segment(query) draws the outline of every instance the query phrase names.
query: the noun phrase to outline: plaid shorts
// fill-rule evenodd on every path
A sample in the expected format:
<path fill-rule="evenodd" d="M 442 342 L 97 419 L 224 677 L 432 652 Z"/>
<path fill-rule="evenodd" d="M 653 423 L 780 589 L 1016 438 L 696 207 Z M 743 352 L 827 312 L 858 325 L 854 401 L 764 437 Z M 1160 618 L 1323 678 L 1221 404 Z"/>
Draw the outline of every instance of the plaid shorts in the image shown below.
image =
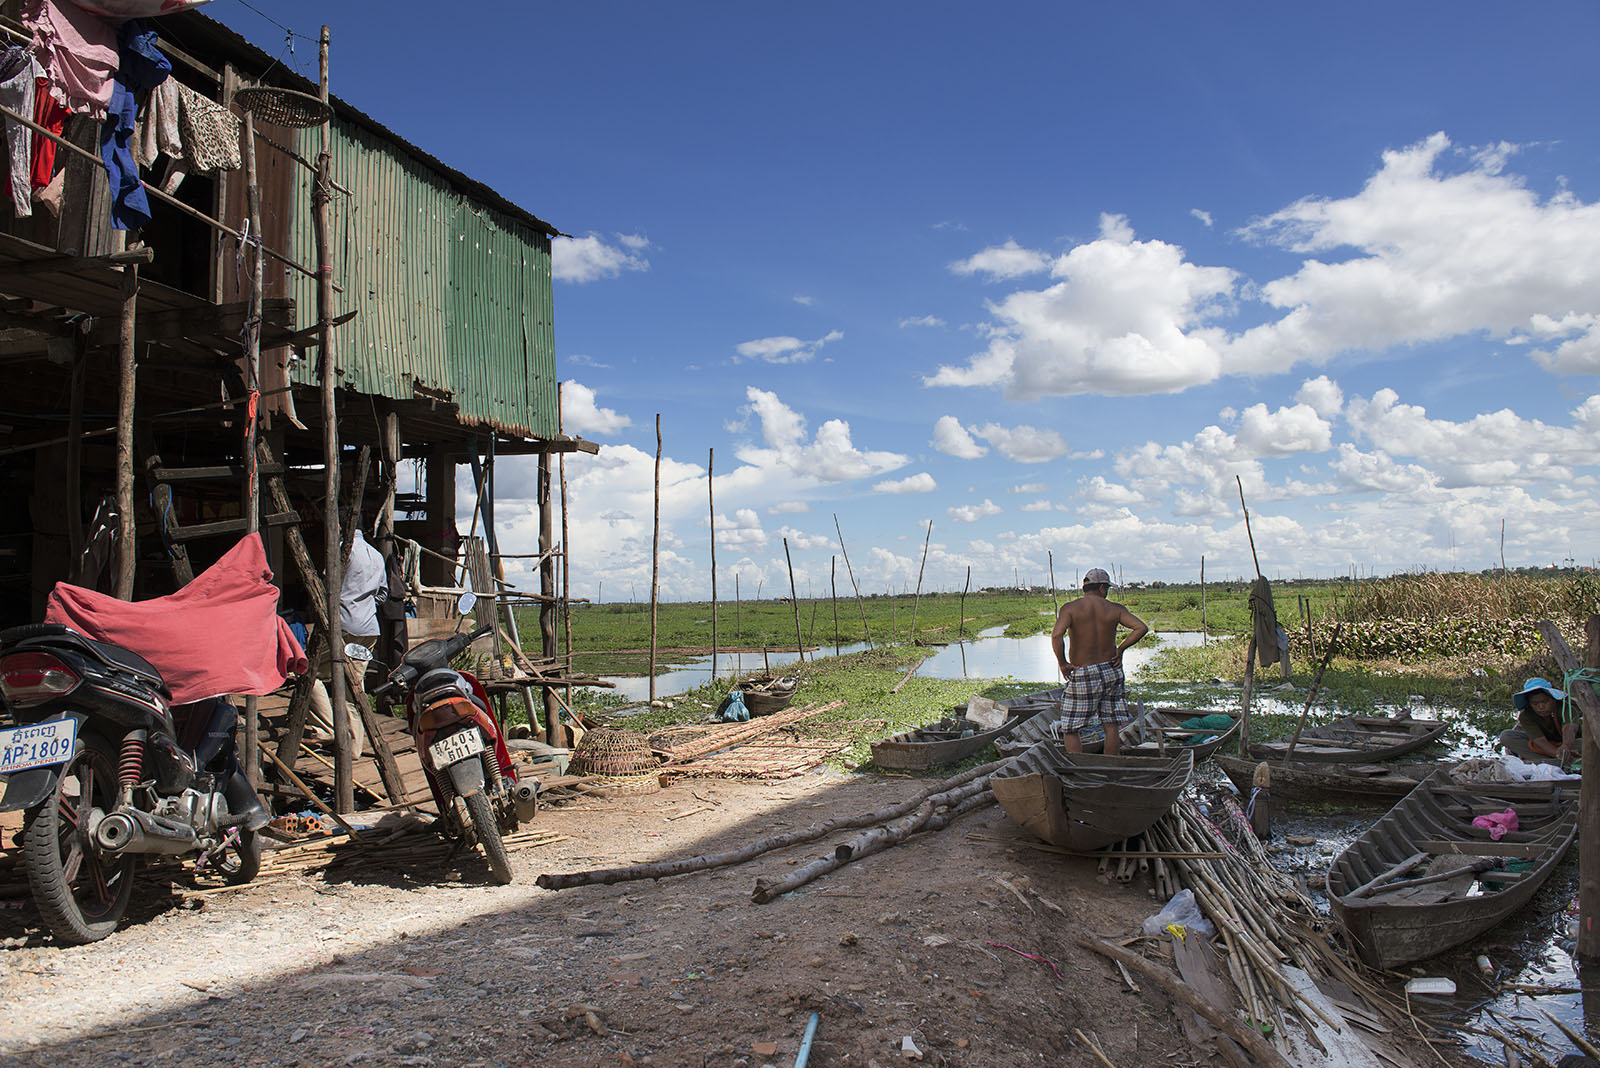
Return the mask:
<path fill-rule="evenodd" d="M 1116 663 L 1104 662 L 1073 669 L 1067 680 L 1061 704 L 1061 715 L 1058 722 L 1059 728 L 1063 733 L 1076 733 L 1093 721 L 1123 723 L 1131 719 L 1126 702 L 1123 670 Z"/>

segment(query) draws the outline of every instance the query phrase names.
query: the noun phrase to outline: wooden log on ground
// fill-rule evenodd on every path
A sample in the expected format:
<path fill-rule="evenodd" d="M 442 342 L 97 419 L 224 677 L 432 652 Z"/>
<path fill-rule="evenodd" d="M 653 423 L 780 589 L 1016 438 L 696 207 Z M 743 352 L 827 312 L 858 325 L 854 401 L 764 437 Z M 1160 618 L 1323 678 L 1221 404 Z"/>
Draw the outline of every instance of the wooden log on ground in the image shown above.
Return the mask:
<path fill-rule="evenodd" d="M 1289 1062 L 1276 1050 L 1230 1015 L 1218 1009 L 1189 989 L 1179 977 L 1136 954 L 1098 939 L 1084 938 L 1078 940 L 1078 945 L 1123 965 L 1164 989 L 1179 1002 L 1200 1015 L 1244 1048 L 1264 1068 L 1291 1068 Z"/>
<path fill-rule="evenodd" d="M 561 874 L 541 874 L 536 881 L 542 889 L 557 890 L 587 885 L 609 885 L 620 882 L 662 878 L 740 864 L 772 851 L 816 840 L 837 832 L 886 823 L 912 812 L 930 797 L 953 789 L 998 770 L 1006 761 L 995 761 L 935 784 L 890 808 L 852 817 L 837 818 L 794 831 L 768 837 L 735 850 L 675 860 Z"/>
<path fill-rule="evenodd" d="M 832 854 L 796 869 L 772 884 L 759 879 L 752 893 L 752 900 L 758 904 L 765 904 L 854 860 L 880 852 L 904 841 L 916 833 L 937 831 L 947 826 L 957 818 L 979 807 L 995 802 L 985 779 L 985 788 L 950 808 L 936 814 L 934 799 L 929 799 L 914 813 L 853 839 L 848 848 L 841 847 Z"/>

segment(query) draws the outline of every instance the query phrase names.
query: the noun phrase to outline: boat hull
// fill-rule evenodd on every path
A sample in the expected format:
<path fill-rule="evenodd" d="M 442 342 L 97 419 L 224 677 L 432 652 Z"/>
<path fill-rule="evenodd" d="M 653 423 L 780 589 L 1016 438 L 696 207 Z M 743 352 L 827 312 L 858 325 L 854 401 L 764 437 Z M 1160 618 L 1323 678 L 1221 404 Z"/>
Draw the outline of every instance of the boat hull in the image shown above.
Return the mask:
<path fill-rule="evenodd" d="M 1020 754 L 989 778 L 990 789 L 1011 819 L 1043 841 L 1075 851 L 1092 851 L 1144 832 L 1171 808 L 1193 773 L 1193 754 L 1187 751 L 1165 758 L 1106 756 L 1069 753 L 1052 743 L 1041 743 Z"/>
<path fill-rule="evenodd" d="M 1334 860 L 1327 878 L 1331 909 L 1364 961 L 1377 968 L 1391 969 L 1433 956 L 1477 937 L 1522 909 L 1544 883 L 1573 842 L 1577 831 L 1577 792 L 1558 782 L 1452 785 L 1447 769 L 1434 772 Z M 1417 853 L 1427 854 L 1436 865 L 1441 857 L 1526 859 L 1533 865 L 1523 872 L 1492 872 L 1457 877 L 1475 880 L 1484 892 L 1474 893 L 1471 882 L 1431 884 L 1437 889 L 1413 888 L 1363 892 L 1363 887 Z M 1494 842 L 1487 829 L 1472 827 L 1471 816 L 1509 806 L 1518 810 L 1519 829 Z"/>

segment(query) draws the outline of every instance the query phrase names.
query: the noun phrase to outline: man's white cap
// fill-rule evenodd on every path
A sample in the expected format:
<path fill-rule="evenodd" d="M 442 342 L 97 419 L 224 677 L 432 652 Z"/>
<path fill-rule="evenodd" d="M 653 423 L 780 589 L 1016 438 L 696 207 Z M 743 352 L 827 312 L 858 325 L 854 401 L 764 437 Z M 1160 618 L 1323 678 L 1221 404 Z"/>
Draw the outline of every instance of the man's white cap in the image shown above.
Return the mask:
<path fill-rule="evenodd" d="M 1111 585 L 1111 580 L 1109 575 L 1104 569 L 1098 568 L 1092 568 L 1085 573 L 1081 584 L 1085 587 L 1100 584 Z"/>

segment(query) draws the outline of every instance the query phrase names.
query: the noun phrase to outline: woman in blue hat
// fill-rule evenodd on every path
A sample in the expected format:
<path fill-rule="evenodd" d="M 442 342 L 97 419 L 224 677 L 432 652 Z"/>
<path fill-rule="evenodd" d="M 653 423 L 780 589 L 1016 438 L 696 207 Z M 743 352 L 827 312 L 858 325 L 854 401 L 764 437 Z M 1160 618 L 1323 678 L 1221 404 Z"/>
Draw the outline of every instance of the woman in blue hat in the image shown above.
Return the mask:
<path fill-rule="evenodd" d="M 1519 714 L 1516 726 L 1500 734 L 1499 746 L 1507 752 L 1529 761 L 1555 761 L 1565 765 L 1578 754 L 1579 723 L 1576 718 L 1564 722 L 1563 704 L 1567 695 L 1542 678 L 1535 677 L 1528 680 L 1522 690 L 1513 695 L 1513 703 Z"/>

